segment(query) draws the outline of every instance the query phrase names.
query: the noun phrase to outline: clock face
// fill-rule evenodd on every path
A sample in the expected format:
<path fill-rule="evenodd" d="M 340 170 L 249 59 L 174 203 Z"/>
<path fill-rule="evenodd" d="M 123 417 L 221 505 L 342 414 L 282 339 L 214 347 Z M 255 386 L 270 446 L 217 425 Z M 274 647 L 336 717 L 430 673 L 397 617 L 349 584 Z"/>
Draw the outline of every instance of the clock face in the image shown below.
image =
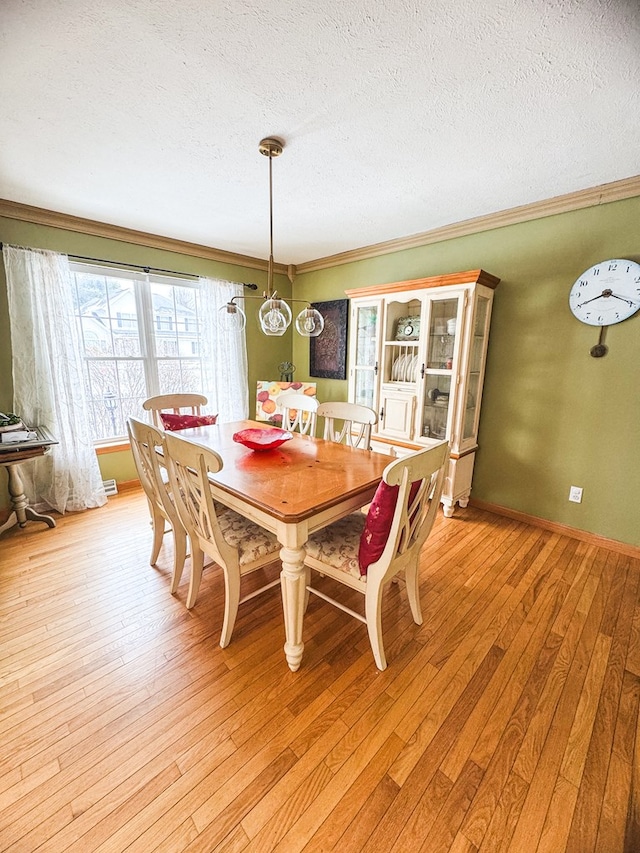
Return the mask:
<path fill-rule="evenodd" d="M 596 264 L 584 272 L 576 281 L 572 287 L 569 296 L 569 306 L 573 314 L 582 322 L 589 325 L 600 326 L 610 325 L 621 322 L 631 316 L 640 309 L 640 264 L 625 259 L 612 259 Z"/>

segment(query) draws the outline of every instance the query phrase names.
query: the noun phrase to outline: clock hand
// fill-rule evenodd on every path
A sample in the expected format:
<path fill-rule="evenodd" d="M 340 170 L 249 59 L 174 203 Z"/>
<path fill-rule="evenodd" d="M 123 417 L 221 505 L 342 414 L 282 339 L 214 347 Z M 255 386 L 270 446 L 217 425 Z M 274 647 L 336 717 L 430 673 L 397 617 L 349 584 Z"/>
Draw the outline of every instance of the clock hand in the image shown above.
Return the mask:
<path fill-rule="evenodd" d="M 628 305 L 633 306 L 637 303 L 633 301 L 623 297 L 621 297 L 613 293 L 609 294 L 614 298 L 618 299 L 622 301 L 625 301 Z"/>
<path fill-rule="evenodd" d="M 610 290 L 608 293 L 605 289 L 602 293 L 597 295 L 590 299 L 578 304 L 576 307 L 580 308 L 589 303 L 594 301 L 602 297 L 611 295 L 610 294 Z"/>

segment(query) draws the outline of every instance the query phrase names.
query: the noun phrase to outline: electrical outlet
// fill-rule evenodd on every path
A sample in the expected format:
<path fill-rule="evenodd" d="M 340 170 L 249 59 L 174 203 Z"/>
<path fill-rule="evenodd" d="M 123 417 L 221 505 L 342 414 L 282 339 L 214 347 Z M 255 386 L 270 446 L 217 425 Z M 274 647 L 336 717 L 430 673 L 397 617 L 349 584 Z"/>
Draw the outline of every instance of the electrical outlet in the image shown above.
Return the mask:
<path fill-rule="evenodd" d="M 579 503 L 582 501 L 583 487 L 571 486 L 569 494 L 569 501 Z"/>

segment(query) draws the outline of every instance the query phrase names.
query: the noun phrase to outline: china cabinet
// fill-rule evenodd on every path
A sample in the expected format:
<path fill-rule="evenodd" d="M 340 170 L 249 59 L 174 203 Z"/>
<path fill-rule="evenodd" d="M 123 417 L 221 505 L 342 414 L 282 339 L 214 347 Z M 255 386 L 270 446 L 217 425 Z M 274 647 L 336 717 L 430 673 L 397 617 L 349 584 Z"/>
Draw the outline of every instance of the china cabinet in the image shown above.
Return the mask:
<path fill-rule="evenodd" d="M 372 449 L 396 455 L 403 455 L 445 439 L 450 442 L 450 460 L 441 500 L 445 515 L 452 516 L 456 502 L 463 508 L 467 505 L 471 489 L 493 296 L 499 279 L 480 269 L 446 275 L 367 287 L 345 291 L 351 302 L 349 370 L 349 401 L 369 406 L 377 412 L 379 418 L 372 435 Z"/>

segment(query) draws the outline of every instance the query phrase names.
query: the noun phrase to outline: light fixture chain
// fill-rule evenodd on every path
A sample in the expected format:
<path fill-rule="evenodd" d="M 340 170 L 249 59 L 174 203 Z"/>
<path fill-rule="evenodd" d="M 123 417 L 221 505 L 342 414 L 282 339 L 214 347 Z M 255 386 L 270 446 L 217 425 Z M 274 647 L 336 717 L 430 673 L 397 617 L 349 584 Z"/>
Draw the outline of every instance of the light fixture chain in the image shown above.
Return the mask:
<path fill-rule="evenodd" d="M 267 294 L 270 299 L 273 291 L 273 267 L 274 263 L 273 258 L 273 193 L 272 170 L 272 150 L 270 146 L 268 155 L 269 161 L 269 207 L 270 229 L 270 250 L 268 270 L 268 281 Z"/>

